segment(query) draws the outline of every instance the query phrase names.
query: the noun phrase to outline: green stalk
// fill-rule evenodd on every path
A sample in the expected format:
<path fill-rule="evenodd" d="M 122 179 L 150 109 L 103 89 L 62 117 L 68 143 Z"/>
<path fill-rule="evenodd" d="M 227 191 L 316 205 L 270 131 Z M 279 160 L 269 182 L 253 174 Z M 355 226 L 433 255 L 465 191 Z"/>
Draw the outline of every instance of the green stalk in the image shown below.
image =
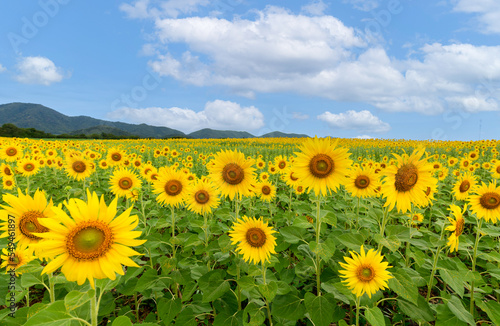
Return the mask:
<path fill-rule="evenodd" d="M 316 242 L 318 246 L 319 244 L 320 236 L 321 220 L 320 211 L 320 207 L 321 195 L 320 195 L 318 196 L 317 197 L 316 218 Z M 321 283 L 320 279 L 321 273 L 320 261 L 320 257 L 318 253 L 316 253 L 316 274 L 317 292 L 317 296 L 321 296 Z"/>
<path fill-rule="evenodd" d="M 479 221 L 476 217 L 477 227 L 476 234 L 476 238 L 473 250 L 472 263 L 472 273 L 474 274 L 476 266 L 477 252 L 477 250 L 480 238 L 480 227 L 481 229 L 483 219 L 479 219 Z M 474 276 L 473 276 L 471 281 L 470 300 L 470 312 L 473 317 L 474 315 L 474 285 L 475 287 L 474 280 Z"/>
<path fill-rule="evenodd" d="M 53 274 L 51 273 L 48 274 L 49 280 L 49 294 L 51 303 L 55 302 L 55 295 L 53 279 Z"/>
<path fill-rule="evenodd" d="M 436 269 L 440 251 L 441 251 L 442 247 L 438 247 L 437 251 L 436 251 L 432 268 L 430 278 L 428 284 L 428 290 L 426 298 L 427 301 L 429 301 L 431 293 L 432 285 L 432 281 L 433 281 Z"/>
<path fill-rule="evenodd" d="M 30 303 L 29 294 L 29 287 L 27 288 L 26 301 L 26 307 L 29 307 Z"/>
<path fill-rule="evenodd" d="M 95 290 L 94 295 L 91 299 L 90 306 L 91 304 L 91 325 L 93 326 L 97 326 L 98 324 L 98 309 L 96 297 L 96 292 Z"/>
<path fill-rule="evenodd" d="M 381 226 L 381 230 L 380 234 L 382 237 L 383 239 L 384 235 L 385 229 L 386 226 L 389 209 L 389 207 L 388 206 L 383 209 L 383 216 Z M 380 243 L 379 243 L 378 250 L 379 252 L 382 248 L 382 244 Z"/>
<path fill-rule="evenodd" d="M 239 311 L 242 310 L 241 299 L 241 288 L 239 284 L 240 276 L 240 259 L 237 253 L 236 257 L 237 261 L 236 267 L 237 269 L 237 293 L 238 309 Z"/>
<path fill-rule="evenodd" d="M 357 197 L 357 206 L 356 221 L 356 228 L 360 227 L 359 226 L 359 218 L 360 202 L 360 197 Z"/>
<path fill-rule="evenodd" d="M 269 303 L 267 300 L 267 299 L 264 295 L 264 298 L 268 314 L 268 318 L 271 326 L 273 325 L 271 313 Z M 265 262 L 262 262 L 262 266 L 263 280 L 264 285 L 267 285 L 266 278 L 266 271 Z"/>
<path fill-rule="evenodd" d="M 292 206 L 292 198 L 293 188 L 290 189 L 289 200 L 289 213 L 291 212 Z"/>
<path fill-rule="evenodd" d="M 360 296 L 357 296 L 356 299 L 356 324 L 354 325 L 359 326 L 359 322 L 360 308 Z"/>

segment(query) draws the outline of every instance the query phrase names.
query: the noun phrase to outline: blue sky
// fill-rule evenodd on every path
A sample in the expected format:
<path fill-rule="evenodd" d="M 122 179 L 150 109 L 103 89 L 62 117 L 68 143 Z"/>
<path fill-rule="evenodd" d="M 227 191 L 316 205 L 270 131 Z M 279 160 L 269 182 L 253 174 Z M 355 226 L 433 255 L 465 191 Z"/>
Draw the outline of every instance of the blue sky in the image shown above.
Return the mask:
<path fill-rule="evenodd" d="M 262 1 L 244 0 L 134 0 L 110 1 L 41 0 L 37 1 L 0 1 L 0 103 L 21 102 L 39 103 L 71 116 L 85 115 L 108 120 L 166 126 L 188 133 L 203 128 L 242 130 L 258 135 L 274 130 L 322 136 L 404 139 L 474 140 L 500 138 L 500 3 L 495 0 L 455 0 L 433 1 L 401 0 Z"/>

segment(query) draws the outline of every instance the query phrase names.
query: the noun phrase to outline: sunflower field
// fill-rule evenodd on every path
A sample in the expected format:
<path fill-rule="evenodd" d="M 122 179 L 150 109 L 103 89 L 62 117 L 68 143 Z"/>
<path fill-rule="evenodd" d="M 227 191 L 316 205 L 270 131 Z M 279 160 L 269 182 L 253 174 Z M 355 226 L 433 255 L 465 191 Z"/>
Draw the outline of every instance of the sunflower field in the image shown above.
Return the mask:
<path fill-rule="evenodd" d="M 499 141 L 455 142 L 305 138 L 197 140 L 146 140 L 94 141 L 0 138 L 0 241 L 1 251 L 0 325 L 115 325 L 217 325 L 222 326 L 265 325 L 455 325 L 500 325 L 500 195 Z"/>

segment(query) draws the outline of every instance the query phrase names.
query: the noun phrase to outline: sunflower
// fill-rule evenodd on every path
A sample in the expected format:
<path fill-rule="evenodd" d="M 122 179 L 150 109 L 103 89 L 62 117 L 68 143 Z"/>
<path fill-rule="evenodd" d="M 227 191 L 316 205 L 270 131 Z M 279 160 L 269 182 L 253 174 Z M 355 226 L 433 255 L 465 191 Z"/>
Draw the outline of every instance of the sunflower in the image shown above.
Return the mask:
<path fill-rule="evenodd" d="M 294 168 L 289 167 L 284 175 L 284 180 L 289 187 L 292 187 L 299 182 L 298 176 L 297 178 Z"/>
<path fill-rule="evenodd" d="M 462 158 L 460 161 L 460 168 L 463 169 L 469 169 L 469 168 L 471 165 L 471 161 L 467 158 Z"/>
<path fill-rule="evenodd" d="M 430 194 L 432 189 L 436 187 L 438 181 L 432 176 L 433 170 L 431 164 L 427 162 L 427 158 L 421 159 L 426 150 L 422 148 L 414 151 L 410 156 L 406 155 L 401 156 L 394 154 L 397 159 L 397 165 L 388 166 L 384 173 L 385 177 L 381 189 L 383 196 L 387 198 L 385 206 L 389 206 L 390 211 L 396 206 L 398 211 L 404 213 L 410 210 L 412 203 L 418 206 L 425 206 L 429 204 L 429 199 L 425 196 L 428 190 Z"/>
<path fill-rule="evenodd" d="M 3 189 L 7 190 L 11 190 L 12 189 L 16 186 L 15 179 L 11 177 L 3 177 L 2 183 Z"/>
<path fill-rule="evenodd" d="M 362 245 L 360 250 L 360 254 L 351 251 L 351 257 L 344 257 L 345 263 L 339 263 L 343 269 L 339 271 L 341 278 L 346 278 L 342 282 L 346 284 L 349 289 L 358 297 L 360 297 L 366 292 L 371 299 L 371 294 L 375 294 L 380 289 L 388 288 L 387 281 L 392 278 L 393 278 L 386 269 L 393 267 L 386 262 L 382 262 L 383 256 L 377 251 L 370 249 L 366 254 Z"/>
<path fill-rule="evenodd" d="M 111 192 L 120 197 L 125 197 L 133 201 L 137 200 L 137 196 L 132 192 L 135 188 L 141 188 L 142 184 L 138 177 L 135 173 L 128 169 L 121 168 L 116 170 L 115 170 L 110 178 L 110 188 Z"/>
<path fill-rule="evenodd" d="M 210 177 L 223 196 L 228 196 L 231 200 L 236 196 L 240 197 L 250 195 L 250 186 L 254 181 L 255 177 L 253 165 L 253 160 L 246 159 L 243 153 L 236 151 L 226 150 L 218 153 L 215 157 L 214 164 L 208 166 Z"/>
<path fill-rule="evenodd" d="M 186 203 L 189 210 L 201 215 L 209 213 L 219 205 L 218 193 L 215 188 L 210 182 L 209 180 L 205 179 L 207 181 L 198 180 L 194 181 L 189 187 L 186 194 Z"/>
<path fill-rule="evenodd" d="M 440 169 L 437 172 L 437 176 L 438 180 L 443 181 L 447 176 L 449 172 L 448 168 L 444 167 Z"/>
<path fill-rule="evenodd" d="M 45 267 L 41 273 L 52 273 L 60 267 L 62 272 L 68 281 L 77 281 L 78 285 L 82 285 L 87 278 L 94 289 L 94 279 L 101 279 L 108 278 L 112 280 L 116 278 L 116 273 L 124 275 L 122 264 L 126 266 L 140 267 L 128 257 L 141 254 L 127 246 L 138 246 L 147 241 L 135 239 L 141 235 L 142 231 L 133 231 L 138 224 L 138 219 L 136 215 L 130 216 L 132 206 L 117 217 L 117 197 L 107 206 L 104 200 L 104 195 L 99 198 L 95 192 L 91 194 L 87 189 L 87 201 L 71 198 L 65 205 L 71 215 L 69 216 L 63 211 L 62 206 L 52 207 L 57 219 L 45 219 L 41 221 L 42 225 L 47 228 L 48 232 L 37 235 L 45 239 L 41 244 L 49 255 L 55 257 Z"/>
<path fill-rule="evenodd" d="M 23 194 L 18 188 L 18 197 L 8 193 L 3 196 L 3 200 L 7 205 L 0 205 L 3 209 L 1 219 L 5 221 L 1 229 L 5 231 L 0 237 L 8 237 L 8 229 L 7 220 L 14 216 L 15 224 L 15 240 L 20 247 L 27 248 L 34 252 L 38 256 L 45 257 L 45 255 L 41 255 L 41 251 L 32 246 L 36 244 L 42 239 L 33 233 L 40 234 L 49 230 L 39 222 L 44 219 L 51 219 L 55 216 L 52 211 L 53 205 L 52 200 L 48 201 L 44 192 L 37 189 L 33 197 L 27 194 Z"/>
<path fill-rule="evenodd" d="M 244 216 L 235 222 L 229 234 L 231 238 L 232 244 L 237 244 L 237 251 L 243 254 L 243 259 L 248 262 L 252 262 L 255 264 L 262 262 L 269 261 L 270 255 L 271 253 L 275 253 L 276 239 L 273 235 L 276 231 L 269 227 L 267 222 L 263 222 L 262 217 L 258 219 L 251 217 Z"/>
<path fill-rule="evenodd" d="M 157 194 L 156 200 L 161 204 L 176 207 L 180 205 L 184 202 L 184 199 L 188 185 L 187 176 L 182 172 L 174 169 L 170 167 L 161 167 L 158 174 L 157 180 L 153 182 L 153 193 Z"/>
<path fill-rule="evenodd" d="M 495 178 L 499 179 L 500 177 L 500 161 L 497 162 L 492 164 L 492 166 L 490 172 L 491 173 L 493 178 Z"/>
<path fill-rule="evenodd" d="M 20 145 L 13 143 L 9 143 L 5 145 L 0 149 L 0 158 L 4 159 L 7 162 L 13 162 L 23 157 L 23 151 Z"/>
<path fill-rule="evenodd" d="M 8 177 L 12 178 L 14 175 L 14 171 L 10 165 L 3 163 L 0 166 L 0 176 L 4 177 Z"/>
<path fill-rule="evenodd" d="M 297 195 L 300 195 L 304 193 L 305 191 L 305 187 L 301 184 L 296 184 L 294 187 L 294 189 Z"/>
<path fill-rule="evenodd" d="M 268 181 L 265 181 L 258 183 L 255 185 L 258 196 L 263 200 L 269 202 L 275 198 L 276 196 L 276 187 L 273 185 Z"/>
<path fill-rule="evenodd" d="M 286 158 L 281 155 L 278 156 L 274 158 L 274 166 L 276 166 L 278 170 L 278 172 L 283 173 L 287 172 L 286 171 L 286 169 L 289 165 L 289 163 Z"/>
<path fill-rule="evenodd" d="M 369 168 L 362 168 L 358 167 L 349 172 L 349 177 L 345 185 L 346 190 L 353 196 L 362 198 L 369 197 L 373 197 L 377 196 L 376 190 L 380 184 L 378 176 L 375 174 L 373 169 Z"/>
<path fill-rule="evenodd" d="M 471 206 L 472 213 L 476 214 L 477 218 L 484 218 L 487 222 L 491 220 L 495 224 L 499 218 L 500 220 L 500 187 L 497 187 L 496 180 L 487 185 L 483 182 L 481 186 L 477 186 L 474 190 L 475 194 L 470 195 L 468 199 Z"/>
<path fill-rule="evenodd" d="M 258 177 L 259 180 L 261 181 L 265 181 L 269 180 L 269 174 L 266 172 L 261 172 Z"/>
<path fill-rule="evenodd" d="M 339 185 L 345 183 L 345 178 L 352 163 L 349 157 L 348 149 L 340 147 L 336 148 L 337 141 L 332 145 L 330 138 L 319 139 L 317 137 L 310 138 L 301 144 L 300 148 L 301 152 L 295 153 L 297 156 L 294 163 L 295 174 L 300 179 L 302 184 L 308 188 L 308 193 L 313 189 L 316 195 L 327 195 L 332 190 L 336 192 Z"/>
<path fill-rule="evenodd" d="M 28 157 L 20 159 L 17 163 L 17 169 L 22 176 L 24 177 L 28 177 L 34 175 L 38 173 L 40 167 L 39 163 L 35 160 L 29 157 Z"/>
<path fill-rule="evenodd" d="M 458 250 L 459 241 L 459 237 L 462 233 L 464 229 L 464 220 L 463 215 L 466 210 L 467 206 L 466 204 L 461 212 L 460 208 L 456 205 L 451 205 L 449 209 L 454 216 L 455 220 L 448 216 L 448 220 L 453 225 L 446 227 L 446 231 L 451 231 L 453 232 L 448 239 L 447 245 L 450 246 L 450 253 Z"/>
<path fill-rule="evenodd" d="M 467 172 L 460 176 L 460 177 L 456 182 L 453 187 L 453 191 L 454 195 L 457 200 L 463 200 L 467 199 L 470 194 L 472 189 L 476 186 L 477 182 L 477 175 L 476 177 L 473 173 Z"/>
<path fill-rule="evenodd" d="M 447 162 L 449 167 L 456 165 L 458 161 L 458 159 L 454 157 L 449 157 Z"/>
<path fill-rule="evenodd" d="M 21 270 L 18 268 L 25 265 L 35 258 L 30 250 L 23 248 L 19 247 L 9 252 L 6 248 L 1 249 L 3 254 L 0 257 L 2 261 L 0 268 L 6 268 L 6 272 L 7 274 L 13 271 L 15 272 L 16 276 L 18 276 L 21 274 Z"/>
<path fill-rule="evenodd" d="M 123 163 L 127 158 L 126 152 L 122 150 L 117 148 L 110 148 L 107 153 L 106 160 L 107 161 L 109 166 L 115 166 L 123 164 Z"/>
<path fill-rule="evenodd" d="M 93 165 L 86 159 L 80 155 L 73 155 L 67 157 L 65 167 L 66 173 L 71 177 L 79 181 L 83 180 L 90 176 L 93 172 Z"/>
<path fill-rule="evenodd" d="M 424 218 L 423 214 L 419 213 L 414 213 L 410 215 L 411 220 L 411 224 L 418 224 L 422 223 Z"/>

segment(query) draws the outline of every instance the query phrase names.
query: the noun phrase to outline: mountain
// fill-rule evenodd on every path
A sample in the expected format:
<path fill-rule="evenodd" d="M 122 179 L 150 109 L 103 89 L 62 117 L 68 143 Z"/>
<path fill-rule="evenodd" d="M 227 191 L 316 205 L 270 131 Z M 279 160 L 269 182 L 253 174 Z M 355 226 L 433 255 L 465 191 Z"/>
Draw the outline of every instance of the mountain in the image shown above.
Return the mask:
<path fill-rule="evenodd" d="M 260 138 L 302 138 L 309 137 L 308 135 L 304 134 L 286 133 L 276 131 L 261 135 Z"/>
<path fill-rule="evenodd" d="M 220 130 L 215 130 L 207 128 L 197 131 L 193 132 L 187 135 L 189 136 L 187 137 L 199 139 L 202 138 L 211 138 L 215 139 L 228 138 L 254 138 L 255 136 L 247 132 L 238 131 Z"/>
<path fill-rule="evenodd" d="M 113 122 L 94 118 L 86 116 L 67 116 L 47 107 L 39 104 L 23 103 L 12 103 L 0 105 L 0 124 L 11 123 L 21 128 L 33 128 L 54 134 L 70 134 L 78 130 L 82 130 L 99 126 L 106 126 L 116 128 L 133 135 L 145 138 L 155 138 L 186 137 L 183 132 L 173 129 L 165 127 L 156 127 L 143 124 L 138 125 L 119 122 Z"/>
<path fill-rule="evenodd" d="M 71 135 L 78 135 L 83 134 L 88 135 L 97 134 L 99 135 L 103 133 L 129 137 L 136 136 L 143 138 L 169 138 L 180 137 L 200 139 L 201 138 L 212 138 L 216 139 L 229 138 L 255 138 L 257 137 L 245 131 L 215 130 L 207 128 L 193 132 L 187 135 L 180 131 L 165 127 L 158 127 L 145 124 L 133 124 L 103 120 L 85 116 L 67 116 L 52 109 L 39 104 L 25 103 L 10 103 L 0 105 L 0 126 L 9 123 L 21 128 L 34 128 L 37 130 L 56 135 L 66 134 Z M 288 134 L 276 131 L 266 134 L 260 137 L 308 137 L 307 135 L 299 134 Z"/>

